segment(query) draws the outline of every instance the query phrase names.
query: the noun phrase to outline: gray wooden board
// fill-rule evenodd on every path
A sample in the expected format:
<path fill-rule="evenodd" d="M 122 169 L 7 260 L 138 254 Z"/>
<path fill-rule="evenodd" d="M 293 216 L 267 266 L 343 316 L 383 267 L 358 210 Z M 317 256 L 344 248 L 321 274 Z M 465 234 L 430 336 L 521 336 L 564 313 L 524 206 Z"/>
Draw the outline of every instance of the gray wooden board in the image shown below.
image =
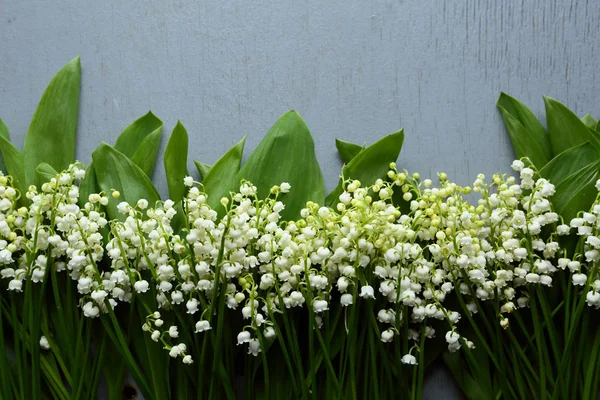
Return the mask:
<path fill-rule="evenodd" d="M 60 67 L 78 53 L 82 58 L 82 85 L 78 158 L 87 163 L 100 139 L 111 143 L 127 124 L 151 109 L 165 122 L 166 135 L 180 118 L 190 133 L 190 171 L 194 170 L 192 158 L 211 164 L 244 135 L 248 135 L 247 151 L 252 150 L 279 115 L 292 108 L 300 111 L 311 128 L 328 189 L 335 187 L 341 165 L 334 148 L 334 138 L 371 143 L 403 126 L 407 138 L 398 165 L 431 177 L 442 170 L 461 184 L 470 184 L 478 173 L 506 172 L 514 155 L 494 103 L 502 90 L 526 102 L 540 118 L 543 114 L 542 93 L 556 98 L 581 115 L 590 112 L 598 118 L 600 99 L 598 68 L 600 57 L 600 3 L 596 1 L 473 1 L 380 1 L 337 0 L 319 1 L 218 1 L 148 0 L 144 1 L 0 0 L 0 116 L 8 125 L 15 144 L 21 148 L 32 113 L 46 84 Z M 427 399 L 455 398 L 446 374 L 428 378 Z M 163 196 L 168 192 L 161 161 L 155 172 L 155 183 Z"/>

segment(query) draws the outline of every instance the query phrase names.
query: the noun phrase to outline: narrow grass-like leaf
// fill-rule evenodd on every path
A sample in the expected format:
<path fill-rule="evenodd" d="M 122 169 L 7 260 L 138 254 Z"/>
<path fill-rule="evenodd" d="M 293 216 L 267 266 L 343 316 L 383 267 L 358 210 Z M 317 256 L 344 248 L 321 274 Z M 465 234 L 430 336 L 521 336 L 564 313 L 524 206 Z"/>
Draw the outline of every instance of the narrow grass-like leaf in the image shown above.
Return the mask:
<path fill-rule="evenodd" d="M 54 77 L 44 92 L 33 117 L 26 136 L 23 151 L 25 176 L 27 185 L 32 184 L 38 184 L 36 168 L 41 162 L 46 162 L 58 171 L 62 171 L 75 161 L 76 138 L 78 117 L 81 67 L 79 57 L 76 57 L 61 69 Z"/>
<path fill-rule="evenodd" d="M 153 173 L 160 145 L 162 134 L 162 124 L 161 127 L 148 134 L 139 145 L 131 159 L 151 180 Z"/>
<path fill-rule="evenodd" d="M 550 160 L 554 155 L 551 148 L 547 131 L 542 125 L 530 109 L 518 100 L 502 92 L 497 102 L 497 106 L 503 115 L 508 114 L 512 116 L 525 130 L 527 138 L 532 142 L 536 142 L 545 159 Z M 511 137 L 523 134 L 523 132 L 511 132 L 508 126 Z"/>
<path fill-rule="evenodd" d="M 401 150 L 404 138 L 404 132 L 401 130 L 392 134 L 386 136 L 357 154 L 351 161 L 342 168 L 342 174 L 344 179 L 355 179 L 360 181 L 364 185 L 368 185 L 373 183 L 378 179 L 384 179 L 389 169 L 389 164 L 396 161 Z M 325 200 L 325 204 L 330 206 L 336 202 L 339 196 L 343 191 L 343 183 L 341 178 L 338 186 L 329 194 Z"/>
<path fill-rule="evenodd" d="M 296 111 L 290 111 L 279 118 L 240 170 L 236 179 L 237 183 L 242 178 L 249 180 L 258 187 L 258 198 L 268 197 L 271 186 L 287 182 L 292 186 L 291 194 L 282 198 L 286 208 L 280 213 L 283 219 L 288 220 L 297 218 L 308 200 L 323 204 L 325 189 L 323 178 L 314 149 L 314 142 L 309 130 L 301 116 Z"/>
<path fill-rule="evenodd" d="M 200 177 L 202 180 L 206 178 L 212 167 L 212 166 L 209 165 L 198 161 L 194 161 L 194 163 L 199 173 Z"/>
<path fill-rule="evenodd" d="M 338 152 L 344 163 L 347 164 L 359 153 L 366 147 L 364 146 L 360 146 L 356 144 L 339 139 L 336 139 L 335 141 Z"/>
<path fill-rule="evenodd" d="M 547 164 L 550 159 L 546 157 L 544 150 L 540 143 L 540 141 L 531 136 L 530 132 L 513 116 L 499 106 L 500 111 L 502 115 L 507 129 L 517 158 L 528 157 L 531 161 L 538 169 Z"/>
<path fill-rule="evenodd" d="M 148 200 L 150 206 L 154 206 L 155 202 L 159 200 L 159 195 L 149 178 L 141 169 L 122 153 L 117 150 L 106 143 L 102 143 L 92 154 L 97 182 L 100 189 L 109 195 L 113 189 L 119 191 L 122 195 L 117 199 L 110 198 L 107 208 L 108 216 L 112 219 L 123 219 L 123 215 L 117 212 L 117 205 L 119 202 L 126 201 L 133 205 L 141 198 Z"/>
<path fill-rule="evenodd" d="M 7 169 L 2 171 L 6 174 L 11 175 L 13 179 L 13 187 L 20 191 L 23 200 L 27 190 L 27 186 L 25 180 L 23 154 L 10 142 L 9 137 L 8 130 L 5 124 L 0 119 L 0 149 L 6 168 Z"/>
<path fill-rule="evenodd" d="M 600 151 L 593 146 L 588 142 L 571 148 L 561 153 L 555 157 L 543 167 L 540 171 L 541 176 L 547 179 L 556 186 L 565 180 L 569 176 L 594 162 L 600 160 Z"/>
<path fill-rule="evenodd" d="M 589 129 L 574 113 L 561 103 L 545 95 L 544 99 L 546 110 L 546 115 L 549 135 L 552 148 L 554 154 L 558 154 L 572 147 L 588 141 L 597 148 L 600 149 L 600 138 Z"/>
<path fill-rule="evenodd" d="M 188 149 L 188 135 L 184 126 L 178 121 L 171 135 L 164 154 L 164 163 L 170 197 L 174 202 L 178 202 L 185 196 L 186 188 L 183 182 L 184 178 L 189 175 L 187 167 Z"/>
<path fill-rule="evenodd" d="M 37 166 L 36 171 L 38 178 L 38 182 L 43 183 L 47 182 L 54 178 L 58 175 L 58 172 L 47 163 L 43 162 Z"/>
<path fill-rule="evenodd" d="M 205 191 L 208 195 L 207 203 L 214 209 L 222 210 L 220 203 L 221 198 L 228 195 L 229 191 L 239 186 L 239 179 L 236 177 L 240 169 L 244 145 L 246 137 L 245 137 L 224 154 L 213 166 L 202 182 Z"/>
<path fill-rule="evenodd" d="M 565 221 L 569 221 L 576 216 L 579 211 L 585 210 L 589 210 L 596 197 L 598 191 L 594 185 L 600 176 L 600 161 L 597 161 L 581 169 L 563 180 L 560 184 L 556 186 L 556 192 L 553 196 L 552 201 L 556 212 L 563 216 Z"/>

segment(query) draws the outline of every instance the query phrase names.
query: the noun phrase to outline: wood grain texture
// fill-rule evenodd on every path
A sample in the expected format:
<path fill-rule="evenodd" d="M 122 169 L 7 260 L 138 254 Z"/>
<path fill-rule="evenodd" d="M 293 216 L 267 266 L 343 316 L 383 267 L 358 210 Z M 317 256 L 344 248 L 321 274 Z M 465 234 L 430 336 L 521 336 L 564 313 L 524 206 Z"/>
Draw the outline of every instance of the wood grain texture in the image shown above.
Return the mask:
<path fill-rule="evenodd" d="M 312 131 L 328 189 L 335 187 L 341 164 L 335 153 L 334 138 L 371 143 L 384 135 L 405 127 L 406 137 L 399 165 L 428 177 L 442 170 L 462 184 L 470 184 L 477 174 L 508 170 L 513 154 L 494 102 L 502 90 L 522 100 L 542 118 L 542 93 L 556 98 L 581 115 L 588 112 L 600 117 L 600 82 L 597 73 L 600 56 L 600 3 L 594 1 L 494 0 L 442 1 L 438 0 L 404 1 L 313 0 L 305 1 L 200 1 L 167 0 L 82 2 L 73 0 L 0 0 L 0 116 L 7 124 L 19 148 L 38 100 L 54 72 L 78 53 L 82 58 L 82 87 L 77 156 L 86 163 L 100 139 L 112 143 L 123 128 L 150 109 L 163 119 L 169 132 L 179 117 L 190 133 L 190 171 L 194 170 L 192 159 L 211 164 L 245 134 L 247 151 L 255 147 L 277 117 L 292 108 L 302 113 Z M 435 391 L 429 398 L 443 398 L 447 380 L 429 380 Z M 161 161 L 154 177 L 161 194 L 168 193 Z"/>

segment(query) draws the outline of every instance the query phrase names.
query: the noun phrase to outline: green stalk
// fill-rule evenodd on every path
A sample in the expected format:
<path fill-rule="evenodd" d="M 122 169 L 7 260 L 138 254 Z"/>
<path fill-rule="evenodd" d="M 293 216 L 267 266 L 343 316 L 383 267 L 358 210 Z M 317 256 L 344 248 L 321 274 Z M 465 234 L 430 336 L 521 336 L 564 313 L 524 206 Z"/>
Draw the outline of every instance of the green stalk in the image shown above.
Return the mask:
<path fill-rule="evenodd" d="M 270 386 L 269 371 L 266 354 L 267 348 L 265 345 L 265 341 L 262 333 L 259 328 L 256 331 L 261 349 L 263 365 L 264 376 L 265 396 L 265 400 L 270 400 Z"/>
<path fill-rule="evenodd" d="M 536 289 L 537 297 L 538 297 L 544 319 L 548 333 L 550 337 L 551 347 L 556 362 L 560 361 L 559 341 L 557 336 L 556 331 L 552 318 L 550 310 L 546 300 L 546 296 L 539 286 Z"/>
<path fill-rule="evenodd" d="M 321 333 L 318 328 L 315 331 L 319 342 L 321 346 L 324 356 L 325 364 L 331 380 L 332 380 L 335 386 L 335 389 L 339 392 L 341 388 L 333 367 L 332 363 L 328 354 L 328 350 Z"/>
<path fill-rule="evenodd" d="M 33 295 L 34 288 L 32 286 L 33 282 L 28 279 L 26 282 L 25 296 L 25 300 L 28 305 L 26 314 L 28 318 L 28 328 L 25 332 L 29 331 L 30 338 L 29 345 L 29 350 L 31 357 L 31 380 L 30 382 L 32 394 L 32 399 L 41 399 L 41 387 L 40 364 L 40 347 L 34 343 L 34 338 L 39 337 L 39 320 L 37 317 L 36 319 Z"/>
<path fill-rule="evenodd" d="M 310 373 L 312 386 L 312 390 L 308 389 L 311 393 L 313 400 L 317 400 L 317 390 L 316 369 L 314 353 L 314 333 L 313 335 L 314 327 L 314 312 L 312 309 L 312 299 L 308 306 L 309 312 L 308 330 L 309 348 L 309 355 L 308 353 L 310 368 Z"/>
<path fill-rule="evenodd" d="M 584 384 L 583 394 L 582 399 L 593 399 L 597 395 L 598 391 L 598 374 L 599 370 L 598 366 L 600 351 L 600 339 L 596 335 L 589 362 L 587 364 L 587 371 L 585 375 Z"/>
<path fill-rule="evenodd" d="M 370 357 L 371 368 L 372 374 L 372 378 L 375 378 L 363 383 L 364 387 L 368 387 L 368 383 L 370 382 L 374 385 L 374 389 L 373 400 L 380 400 L 379 393 L 379 387 L 378 380 L 379 378 L 377 372 L 377 362 L 375 350 L 376 349 L 375 340 L 373 336 L 373 331 L 371 328 L 368 332 L 369 342 L 369 346 L 368 350 Z M 364 396 L 365 399 L 369 397 Z"/>
<path fill-rule="evenodd" d="M 520 398 L 524 399 L 528 397 L 527 390 L 524 385 L 522 381 L 527 381 L 531 385 L 527 377 L 523 378 L 520 371 L 519 362 L 518 362 L 514 347 L 511 347 L 511 357 L 513 373 L 515 380 L 517 384 L 517 389 L 519 392 Z M 531 393 L 535 393 L 535 389 L 531 386 L 530 387 Z"/>
<path fill-rule="evenodd" d="M 539 384 L 540 379 L 528 358 L 521 347 L 518 341 L 510 329 L 507 329 L 507 333 L 513 345 L 510 349 L 514 352 L 516 350 L 519 356 L 520 361 L 524 364 L 531 375 L 535 382 Z M 513 364 L 516 365 L 518 364 Z"/>
<path fill-rule="evenodd" d="M 597 373 L 598 369 L 597 365 L 598 363 L 598 354 L 600 351 L 600 342 L 596 337 L 591 351 L 589 360 L 586 364 L 587 368 L 586 369 L 585 378 L 583 382 L 583 399 L 590 399 L 597 395 L 597 387 L 594 387 L 594 377 Z M 581 351 L 577 352 L 581 354 Z"/>
<path fill-rule="evenodd" d="M 119 326 L 119 324 L 113 311 L 109 308 L 109 318 L 114 328 L 114 332 L 104 317 L 101 317 L 101 321 L 107 333 L 113 342 L 124 356 L 128 363 L 129 368 L 129 372 L 131 372 L 137 384 L 144 393 L 144 397 L 150 399 L 154 398 L 147 382 L 137 365 L 129 349 L 128 344 Z"/>
<path fill-rule="evenodd" d="M 7 399 L 11 398 L 11 390 L 12 384 L 11 373 L 12 369 L 9 363 L 7 355 L 7 349 L 5 344 L 4 329 L 4 318 L 1 312 L 0 315 L 0 385 L 1 395 L 3 399 Z M 1 303 L 0 307 L 2 307 Z"/>
<path fill-rule="evenodd" d="M 546 399 L 548 395 L 547 392 L 547 384 L 546 379 L 548 378 L 552 379 L 552 371 L 547 371 L 546 367 L 550 368 L 546 350 L 547 348 L 543 335 L 542 327 L 540 326 L 539 317 L 537 313 L 535 298 L 531 298 L 531 303 L 532 319 L 534 326 L 534 336 L 535 334 L 538 356 L 538 363 L 541 371 L 540 376 L 540 387 L 539 387 L 541 399 Z"/>
<path fill-rule="evenodd" d="M 425 344 L 426 340 L 425 329 L 426 325 L 424 320 L 423 327 L 421 337 L 419 352 L 418 365 L 418 375 L 417 394 L 416 398 L 417 400 L 422 398 L 423 387 L 425 368 Z"/>

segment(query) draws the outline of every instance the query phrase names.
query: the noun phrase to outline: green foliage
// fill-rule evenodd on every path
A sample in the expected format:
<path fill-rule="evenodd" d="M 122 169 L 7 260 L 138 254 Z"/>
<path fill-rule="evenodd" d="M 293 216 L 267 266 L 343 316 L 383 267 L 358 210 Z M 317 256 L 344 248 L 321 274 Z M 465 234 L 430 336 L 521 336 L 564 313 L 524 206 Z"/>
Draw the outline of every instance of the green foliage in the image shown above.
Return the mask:
<path fill-rule="evenodd" d="M 126 156 L 122 153 L 106 143 L 102 143 L 92 154 L 96 178 L 99 188 L 110 196 L 111 192 L 116 189 L 122 195 L 117 199 L 110 198 L 109 202 L 106 208 L 108 217 L 112 219 L 122 219 L 125 217 L 117 211 L 117 204 L 125 200 L 134 206 L 138 199 L 147 199 L 151 207 L 160 199 L 159 195 L 151 181 L 142 169 L 135 164 Z"/>
<path fill-rule="evenodd" d="M 241 168 L 235 179 L 236 187 L 242 178 L 250 181 L 257 186 L 259 198 L 268 196 L 272 186 L 287 182 L 292 186 L 291 192 L 283 200 L 286 208 L 281 214 L 283 219 L 289 220 L 297 218 L 308 200 L 323 204 L 325 189 L 323 178 L 314 149 L 314 143 L 309 130 L 302 118 L 296 111 L 290 111 L 279 118 Z"/>
<path fill-rule="evenodd" d="M 36 168 L 41 162 L 45 162 L 58 171 L 64 170 L 75 161 L 75 152 L 78 116 L 81 68 L 78 56 L 60 70 L 52 80 L 44 92 L 33 117 L 25 139 L 23 154 L 25 177 L 26 184 L 41 184 L 36 173 Z"/>
<path fill-rule="evenodd" d="M 544 128 L 531 111 L 522 103 L 502 92 L 497 102 L 497 106 L 503 117 L 515 151 L 517 158 L 527 157 L 539 168 L 543 167 L 553 156 L 552 148 L 548 139 L 548 134 Z"/>
<path fill-rule="evenodd" d="M 209 173 L 212 166 L 209 165 L 198 161 L 194 161 L 194 163 L 198 171 L 201 178 L 201 179 L 205 179 L 205 178 L 208 174 Z"/>
<path fill-rule="evenodd" d="M 595 148 L 600 149 L 600 139 L 597 134 L 589 129 L 575 114 L 562 104 L 552 98 L 544 96 L 544 101 L 546 109 L 546 116 L 551 146 L 554 154 L 558 154 L 570 148 L 589 141 Z"/>
<path fill-rule="evenodd" d="M 26 193 L 27 187 L 25 180 L 23 154 L 10 142 L 8 130 L 6 126 L 2 120 L 0 120 L 0 151 L 2 154 L 3 161 L 6 169 L 2 171 L 12 176 L 14 187 L 22 194 Z"/>
<path fill-rule="evenodd" d="M 347 164 L 358 154 L 366 147 L 360 146 L 356 144 L 339 139 L 336 139 L 336 147 L 340 156 L 345 164 Z"/>
<path fill-rule="evenodd" d="M 384 179 L 389 169 L 389 164 L 396 161 L 401 150 L 404 138 L 404 133 L 401 129 L 400 131 L 386 136 L 357 154 L 342 169 L 342 177 L 337 187 L 329 194 L 325 200 L 325 205 L 330 206 L 334 204 L 338 199 L 339 195 L 343 192 L 343 179 L 355 179 L 365 183 L 369 183 L 374 182 L 378 179 Z"/>
<path fill-rule="evenodd" d="M 163 124 L 153 113 L 149 112 L 125 128 L 116 141 L 114 148 L 130 159 L 135 164 L 141 169 L 148 178 L 152 178 L 152 173 L 159 148 Z M 96 173 L 93 161 L 88 164 L 85 177 L 80 184 L 80 205 L 83 206 L 88 199 L 89 195 L 100 191 L 96 177 Z"/>
<path fill-rule="evenodd" d="M 237 177 L 239 172 L 242 159 L 245 137 L 230 149 L 211 167 L 207 175 L 203 179 L 202 183 L 205 191 L 208 195 L 207 203 L 214 209 L 223 209 L 220 205 L 220 200 L 223 196 L 227 196 L 229 192 L 239 185 L 239 181 Z"/>
<path fill-rule="evenodd" d="M 164 163 L 170 198 L 177 203 L 185 196 L 186 188 L 183 181 L 185 177 L 189 175 L 187 167 L 188 149 L 188 135 L 184 126 L 178 121 L 172 133 L 166 148 L 164 158 Z"/>
<path fill-rule="evenodd" d="M 600 174 L 600 136 L 593 127 L 597 125 L 597 121 L 588 114 L 581 119 L 564 105 L 549 97 L 544 97 L 548 130 L 547 134 L 535 117 L 522 103 L 503 93 L 498 101 L 498 107 L 502 114 L 511 138 L 517 157 L 528 157 L 538 170 L 541 176 L 547 179 L 556 186 L 556 192 L 553 198 L 554 209 L 568 222 L 579 211 L 589 209 L 595 198 L 597 191 L 594 185 Z M 548 158 L 548 153 L 554 156 Z"/>

